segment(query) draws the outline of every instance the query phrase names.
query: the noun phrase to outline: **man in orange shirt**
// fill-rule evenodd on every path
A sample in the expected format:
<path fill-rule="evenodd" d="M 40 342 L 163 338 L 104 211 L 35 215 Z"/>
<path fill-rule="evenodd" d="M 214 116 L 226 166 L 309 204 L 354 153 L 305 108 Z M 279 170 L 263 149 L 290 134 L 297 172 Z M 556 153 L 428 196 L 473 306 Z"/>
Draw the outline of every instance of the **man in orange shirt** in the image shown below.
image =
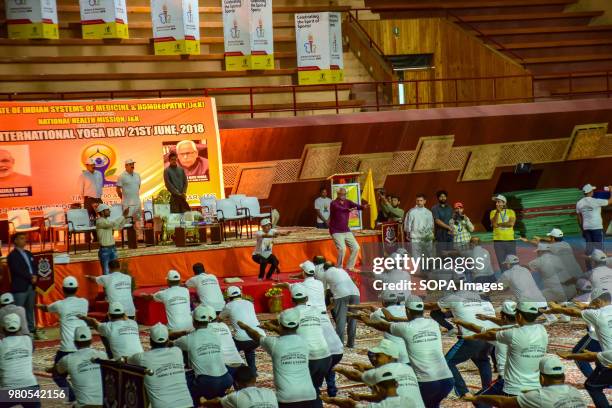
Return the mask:
<path fill-rule="evenodd" d="M 10 152 L 0 148 L 0 188 L 21 187 L 26 187 L 31 186 L 31 177 L 29 176 L 18 173 L 13 170 L 15 162 L 14 158 Z"/>

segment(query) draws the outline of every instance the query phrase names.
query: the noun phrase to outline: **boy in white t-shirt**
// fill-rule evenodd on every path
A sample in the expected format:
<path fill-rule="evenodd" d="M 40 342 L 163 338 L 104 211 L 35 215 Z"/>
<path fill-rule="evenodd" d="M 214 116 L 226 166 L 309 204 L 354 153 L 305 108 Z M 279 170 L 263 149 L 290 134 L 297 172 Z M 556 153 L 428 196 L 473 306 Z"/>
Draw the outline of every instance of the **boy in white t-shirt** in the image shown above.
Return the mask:
<path fill-rule="evenodd" d="M 189 288 L 192 287 L 196 288 L 200 303 L 204 305 L 210 305 L 216 312 L 220 312 L 225 307 L 225 301 L 217 278 L 214 274 L 206 273 L 203 263 L 195 263 L 192 267 L 195 276 L 190 278 L 185 282 L 185 286 Z"/>
<path fill-rule="evenodd" d="M 601 208 L 612 205 L 612 197 L 606 200 L 593 197 L 596 186 L 589 184 L 585 184 L 582 189 L 585 196 L 576 203 L 576 211 L 580 227 L 581 227 L 583 236 L 586 242 L 585 255 L 590 256 L 594 249 L 604 250 L 604 235 L 603 222 L 601 214 Z M 591 268 L 588 257 L 586 262 L 587 270 Z M 612 186 L 608 186 L 608 190 L 612 189 Z"/>
<path fill-rule="evenodd" d="M 261 230 L 256 232 L 256 245 L 252 257 L 253 261 L 259 265 L 259 271 L 258 280 L 262 281 L 264 277 L 269 280 L 272 276 L 274 272 L 280 273 L 279 265 L 279 261 L 272 252 L 273 244 L 273 239 L 281 235 L 288 235 L 290 232 L 285 232 L 281 233 L 272 227 L 272 222 L 267 218 L 260 221 Z M 266 275 L 266 267 L 270 264 L 270 266 Z"/>
<path fill-rule="evenodd" d="M 76 278 L 72 276 L 68 276 L 63 280 L 62 287 L 64 299 L 56 301 L 49 305 L 39 304 L 36 306 L 44 311 L 56 314 L 59 318 L 60 324 L 60 346 L 55 356 L 54 363 L 60 361 L 64 356 L 77 351 L 74 342 L 75 331 L 77 327 L 86 326 L 85 322 L 78 317 L 87 315 L 89 302 L 86 299 L 77 297 L 76 294 L 79 286 Z M 68 389 L 69 398 L 67 399 L 71 402 L 75 401 L 75 396 L 65 376 L 54 372 L 53 379 L 57 386 L 64 389 Z"/>
<path fill-rule="evenodd" d="M 141 294 L 142 298 L 156 301 L 164 304 L 168 323 L 167 327 L 171 332 L 176 331 L 183 331 L 193 329 L 191 316 L 190 297 L 189 289 L 180 286 L 181 277 L 178 271 L 174 270 L 168 270 L 167 277 L 168 288 L 157 292 L 153 295 L 147 294 Z"/>

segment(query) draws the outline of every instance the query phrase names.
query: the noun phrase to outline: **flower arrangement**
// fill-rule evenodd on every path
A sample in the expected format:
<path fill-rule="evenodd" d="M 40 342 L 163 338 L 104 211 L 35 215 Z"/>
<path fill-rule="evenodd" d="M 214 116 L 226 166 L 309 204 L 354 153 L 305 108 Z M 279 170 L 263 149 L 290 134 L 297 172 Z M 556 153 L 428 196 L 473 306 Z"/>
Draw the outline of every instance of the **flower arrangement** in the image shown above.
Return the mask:
<path fill-rule="evenodd" d="M 282 295 L 282 288 L 272 287 L 265 292 L 265 296 L 268 297 L 277 297 Z"/>

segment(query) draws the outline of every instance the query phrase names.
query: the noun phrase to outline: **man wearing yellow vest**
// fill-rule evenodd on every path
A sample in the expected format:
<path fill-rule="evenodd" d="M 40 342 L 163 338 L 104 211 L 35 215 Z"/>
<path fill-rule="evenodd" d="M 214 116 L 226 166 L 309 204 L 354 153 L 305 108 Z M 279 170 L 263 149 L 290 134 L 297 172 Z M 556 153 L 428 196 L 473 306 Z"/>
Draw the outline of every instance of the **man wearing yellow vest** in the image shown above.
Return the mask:
<path fill-rule="evenodd" d="M 514 225 L 516 221 L 516 216 L 513 210 L 507 208 L 507 200 L 505 196 L 499 194 L 493 197 L 496 204 L 496 208 L 490 212 L 490 218 L 493 230 L 494 249 L 500 270 L 506 269 L 503 263 L 507 255 L 516 255 L 516 242 L 514 236 Z"/>

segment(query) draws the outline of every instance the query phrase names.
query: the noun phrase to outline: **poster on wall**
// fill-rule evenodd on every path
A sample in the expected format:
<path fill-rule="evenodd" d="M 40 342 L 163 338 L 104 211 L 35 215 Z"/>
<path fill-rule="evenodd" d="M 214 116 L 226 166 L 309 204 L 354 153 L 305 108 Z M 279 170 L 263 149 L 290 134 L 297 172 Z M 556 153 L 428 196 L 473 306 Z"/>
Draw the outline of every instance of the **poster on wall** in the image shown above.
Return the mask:
<path fill-rule="evenodd" d="M 197 0 L 180 0 L 176 1 L 160 0 L 151 0 L 151 15 L 153 31 L 154 50 L 156 55 L 200 55 L 200 36 L 199 9 Z"/>
<path fill-rule="evenodd" d="M 336 193 L 338 189 L 343 188 L 346 190 L 346 199 L 347 199 L 356 203 L 359 204 L 361 203 L 361 192 L 359 183 L 345 183 L 343 184 L 332 184 L 332 199 L 336 199 Z M 361 211 L 355 210 L 350 213 L 349 218 L 349 228 L 352 230 L 357 230 L 362 229 L 362 215 Z"/>
<path fill-rule="evenodd" d="M 125 0 L 79 0 L 82 36 L 85 39 L 118 38 L 129 38 L 127 13 Z"/>
<path fill-rule="evenodd" d="M 35 212 L 47 207 L 68 207 L 71 203 L 84 201 L 77 190 L 77 180 L 88 159 L 93 159 L 97 170 L 103 174 L 103 201 L 110 204 L 120 202 L 115 189 L 117 178 L 123 171 L 124 161 L 129 158 L 135 160 L 136 169 L 142 180 L 140 195 L 142 202 L 164 190 L 163 174 L 169 151 L 177 151 L 179 165 L 185 169 L 189 182 L 187 198 L 190 205 L 200 205 L 200 196 L 223 198 L 224 194 L 221 156 L 216 111 L 213 98 L 192 98 L 129 100 L 98 102 L 0 102 L 0 121 L 3 125 L 0 131 L 0 213 L 15 208 L 25 208 Z"/>
<path fill-rule="evenodd" d="M 11 39 L 59 39 L 57 8 L 55 0 L 5 0 L 6 19 L 8 30 L 8 37 Z"/>
<path fill-rule="evenodd" d="M 300 85 L 317 84 L 324 84 L 330 82 L 330 56 L 329 47 L 330 43 L 329 36 L 329 13 L 323 12 L 319 13 L 295 13 L 296 48 L 298 72 L 298 80 Z"/>
<path fill-rule="evenodd" d="M 237 71 L 248 70 L 250 65 L 250 26 L 251 4 L 250 0 L 223 0 L 222 5 L 222 9 L 224 33 L 224 47 L 225 65 L 227 71 Z"/>
<path fill-rule="evenodd" d="M 250 48 L 249 69 L 254 70 L 265 70 L 274 69 L 273 25 L 272 12 L 272 0 L 250 0 L 251 5 L 250 24 Z"/>
<path fill-rule="evenodd" d="M 330 43 L 329 47 L 330 53 L 330 82 L 335 83 L 344 82 L 344 70 L 342 40 L 341 13 L 337 12 L 329 12 L 329 37 Z"/>

